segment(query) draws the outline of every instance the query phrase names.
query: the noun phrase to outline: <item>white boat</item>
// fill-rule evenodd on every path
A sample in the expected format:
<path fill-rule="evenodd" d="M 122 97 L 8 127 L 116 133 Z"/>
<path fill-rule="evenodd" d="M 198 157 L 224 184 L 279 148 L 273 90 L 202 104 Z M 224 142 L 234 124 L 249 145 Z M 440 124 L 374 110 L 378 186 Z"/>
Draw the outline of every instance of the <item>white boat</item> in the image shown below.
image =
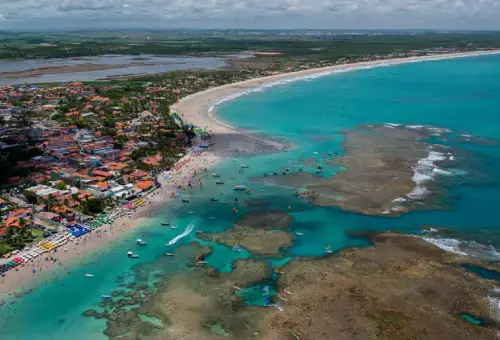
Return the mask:
<path fill-rule="evenodd" d="M 132 258 L 139 258 L 139 255 L 137 254 L 133 254 L 129 257 Z"/>
<path fill-rule="evenodd" d="M 227 204 L 227 201 L 221 200 L 220 203 Z"/>
<path fill-rule="evenodd" d="M 221 185 L 225 183 L 221 180 L 217 180 L 216 183 L 216 184 Z"/>
<path fill-rule="evenodd" d="M 174 254 L 172 253 L 165 253 L 165 256 L 174 256 Z"/>
<path fill-rule="evenodd" d="M 330 245 L 329 245 L 325 248 L 325 252 L 328 253 L 333 253 L 333 250 L 332 250 Z"/>
<path fill-rule="evenodd" d="M 111 296 L 109 295 L 101 295 L 101 298 L 106 299 L 111 298 Z"/>
<path fill-rule="evenodd" d="M 236 185 L 238 186 L 234 186 L 233 189 L 233 190 L 242 191 L 246 190 L 248 188 L 244 185 Z"/>
<path fill-rule="evenodd" d="M 249 168 L 249 166 L 245 165 L 241 165 L 241 168 Z"/>
<path fill-rule="evenodd" d="M 296 232 L 296 235 L 298 236 L 302 236 L 305 235 L 301 232 Z"/>
<path fill-rule="evenodd" d="M 281 301 L 288 302 L 289 300 L 281 294 L 278 294 L 278 297 Z"/>
<path fill-rule="evenodd" d="M 313 152 L 313 154 L 318 155 L 320 153 L 316 152 Z"/>
<path fill-rule="evenodd" d="M 130 257 L 134 254 L 133 253 L 132 251 L 128 251 L 127 254 L 128 257 Z"/>
<path fill-rule="evenodd" d="M 91 278 L 95 276 L 92 274 L 85 274 L 85 276 Z"/>
<path fill-rule="evenodd" d="M 136 242 L 138 245 L 146 245 L 147 243 L 141 239 L 137 239 Z"/>
<path fill-rule="evenodd" d="M 238 245 L 234 245 L 233 247 L 233 251 L 237 252 L 241 252 L 242 251 L 239 247 Z"/>
<path fill-rule="evenodd" d="M 200 234 L 204 232 L 200 230 L 196 230 L 196 232 L 195 230 L 196 234 Z"/>
<path fill-rule="evenodd" d="M 176 229 L 179 227 L 172 225 L 171 227 L 172 229 Z"/>
<path fill-rule="evenodd" d="M 220 178 L 220 175 L 216 173 L 212 173 L 212 177 L 218 178 L 219 176 Z"/>
<path fill-rule="evenodd" d="M 214 201 L 218 201 L 218 199 L 214 197 L 211 197 L 211 201 L 216 202 Z"/>
<path fill-rule="evenodd" d="M 215 220 L 215 217 L 211 216 L 209 216 L 209 220 Z"/>
<path fill-rule="evenodd" d="M 195 212 L 191 211 L 189 211 L 189 215 L 195 214 Z"/>

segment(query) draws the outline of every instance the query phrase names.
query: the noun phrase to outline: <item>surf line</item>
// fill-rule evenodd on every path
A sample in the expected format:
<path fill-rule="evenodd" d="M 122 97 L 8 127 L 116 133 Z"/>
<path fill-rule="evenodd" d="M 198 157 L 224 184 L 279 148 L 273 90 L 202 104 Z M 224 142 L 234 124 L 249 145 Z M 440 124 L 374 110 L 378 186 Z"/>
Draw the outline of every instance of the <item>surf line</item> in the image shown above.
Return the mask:
<path fill-rule="evenodd" d="M 169 246 L 174 244 L 178 241 L 191 233 L 195 226 L 195 223 L 193 222 L 189 224 L 188 224 L 183 233 L 180 234 L 169 241 L 167 245 Z"/>

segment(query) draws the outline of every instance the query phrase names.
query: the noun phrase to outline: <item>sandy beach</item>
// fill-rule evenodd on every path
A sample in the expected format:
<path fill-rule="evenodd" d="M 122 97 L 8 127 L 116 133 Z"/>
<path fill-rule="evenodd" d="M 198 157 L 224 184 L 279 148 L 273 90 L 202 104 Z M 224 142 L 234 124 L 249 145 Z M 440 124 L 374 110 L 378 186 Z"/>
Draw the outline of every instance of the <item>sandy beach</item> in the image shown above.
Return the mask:
<path fill-rule="evenodd" d="M 0 297 L 16 293 L 23 287 L 30 288 L 26 284 L 54 279 L 55 268 L 71 272 L 71 266 L 92 260 L 95 255 L 113 245 L 112 241 L 123 239 L 129 232 L 148 224 L 149 219 L 154 216 L 157 210 L 167 204 L 175 187 L 184 183 L 196 173 L 212 167 L 225 158 L 235 153 L 274 152 L 285 150 L 288 146 L 283 143 L 266 139 L 253 135 L 219 120 L 215 116 L 218 103 L 247 93 L 266 84 L 274 84 L 298 80 L 317 75 L 325 75 L 353 70 L 421 61 L 462 57 L 500 53 L 500 50 L 429 56 L 400 59 L 385 60 L 333 66 L 288 73 L 284 73 L 240 82 L 210 89 L 186 97 L 172 107 L 185 121 L 206 129 L 213 135 L 213 144 L 198 157 L 188 156 L 180 161 L 187 161 L 180 169 L 172 171 L 171 177 L 167 181 L 161 173 L 158 179 L 162 186 L 150 193 L 144 199 L 146 204 L 134 211 L 131 217 L 121 217 L 112 224 L 104 226 L 60 248 L 67 248 L 67 251 L 60 250 L 53 254 L 57 262 L 46 261 L 46 255 L 40 256 L 34 260 L 8 272 L 5 277 L 0 278 Z M 33 268 L 37 270 L 36 274 L 31 273 Z"/>

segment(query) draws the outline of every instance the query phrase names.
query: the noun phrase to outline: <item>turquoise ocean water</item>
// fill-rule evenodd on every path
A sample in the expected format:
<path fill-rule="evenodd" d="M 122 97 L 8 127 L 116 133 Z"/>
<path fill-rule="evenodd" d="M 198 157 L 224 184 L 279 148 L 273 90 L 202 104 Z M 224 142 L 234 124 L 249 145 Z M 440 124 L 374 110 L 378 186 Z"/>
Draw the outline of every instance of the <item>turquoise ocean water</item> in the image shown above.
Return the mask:
<path fill-rule="evenodd" d="M 337 209 L 314 207 L 294 197 L 294 189 L 252 182 L 248 178 L 272 171 L 281 172 L 286 166 L 295 169 L 302 152 L 312 158 L 312 152 L 326 153 L 330 150 L 342 153 L 343 131 L 364 124 L 396 123 L 414 125 L 429 125 L 496 140 L 500 135 L 500 56 L 483 56 L 407 64 L 356 71 L 280 85 L 221 104 L 218 114 L 225 120 L 239 127 L 291 141 L 296 147 L 286 153 L 259 155 L 225 161 L 215 169 L 227 183 L 216 187 L 214 178 L 204 177 L 205 188 L 182 193 L 191 200 L 189 204 L 174 203 L 174 207 L 166 207 L 143 228 L 110 246 L 110 250 L 98 255 L 99 263 L 93 263 L 90 255 L 84 265 L 75 266 L 69 275 L 60 274 L 60 278 L 38 286 L 33 292 L 0 307 L 0 340 L 19 339 L 104 339 L 105 321 L 82 317 L 82 313 L 89 308 L 99 309 L 100 296 L 124 287 L 128 282 L 153 283 L 159 274 L 168 276 L 185 270 L 189 252 L 179 251 L 174 259 L 163 256 L 168 241 L 182 232 L 189 223 L 195 223 L 195 230 L 224 231 L 238 218 L 231 211 L 234 196 L 240 197 L 239 214 L 261 208 L 287 210 L 288 204 L 292 204 L 294 221 L 291 230 L 303 232 L 291 249 L 284 252 L 285 260 L 298 255 L 321 256 L 329 243 L 334 249 L 368 245 L 365 239 L 346 236 L 345 230 L 382 230 L 393 229 L 410 233 L 421 233 L 423 225 L 450 228 L 455 238 L 467 242 L 472 248 L 476 245 L 489 256 L 497 256 L 500 249 L 500 226 L 498 208 L 500 201 L 500 145 L 496 143 L 469 144 L 460 142 L 454 146 L 474 151 L 474 169 L 462 169 L 471 176 L 480 172 L 483 176 L 467 183 L 454 182 L 447 187 L 448 210 L 412 212 L 396 218 L 366 216 Z M 233 258 L 251 256 L 245 252 L 237 253 L 209 242 L 199 242 L 214 246 L 214 253 L 207 258 L 207 263 L 223 271 L 230 271 Z M 231 192 L 231 186 L 244 183 L 252 188 L 252 195 Z M 197 239 L 194 231 L 167 250 L 176 251 L 176 247 Z M 258 288 L 244 293 L 251 303 L 260 304 Z M 126 248 L 131 248 L 142 256 L 136 261 L 126 258 Z M 165 219 L 180 227 L 174 230 L 160 225 Z M 149 242 L 145 248 L 134 244 L 138 236 Z M 340 169 L 325 167 L 326 176 L 333 174 Z M 250 165 L 240 175 L 237 170 L 240 164 Z M 211 195 L 229 203 L 210 202 Z M 93 279 L 86 278 L 85 273 L 95 274 Z"/>

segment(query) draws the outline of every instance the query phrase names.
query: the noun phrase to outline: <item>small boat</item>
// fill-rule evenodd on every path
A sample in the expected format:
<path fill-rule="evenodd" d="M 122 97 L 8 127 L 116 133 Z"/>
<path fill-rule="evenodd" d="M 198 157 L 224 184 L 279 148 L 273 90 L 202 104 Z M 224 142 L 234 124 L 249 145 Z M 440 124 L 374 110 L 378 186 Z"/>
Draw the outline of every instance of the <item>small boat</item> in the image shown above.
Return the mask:
<path fill-rule="evenodd" d="M 236 198 L 233 200 L 233 204 L 239 204 L 239 202 L 238 198 Z"/>
<path fill-rule="evenodd" d="M 279 295 L 278 293 L 278 298 L 282 301 L 287 302 L 289 301 L 284 295 L 280 293 Z"/>
<path fill-rule="evenodd" d="M 189 213 L 189 215 L 195 214 L 195 212 L 191 211 L 187 212 Z"/>
<path fill-rule="evenodd" d="M 205 261 L 199 261 L 198 260 L 197 265 L 203 266 L 208 263 Z"/>
<path fill-rule="evenodd" d="M 260 189 L 260 192 L 265 192 L 267 190 L 263 189 Z"/>
<path fill-rule="evenodd" d="M 180 200 L 184 203 L 189 203 L 189 200 L 185 199 Z"/>
<path fill-rule="evenodd" d="M 329 245 L 325 248 L 325 252 L 328 253 L 333 253 L 333 250 L 332 250 L 330 245 Z"/>
<path fill-rule="evenodd" d="M 174 254 L 172 253 L 167 253 L 169 252 L 165 253 L 165 256 L 174 256 Z"/>
<path fill-rule="evenodd" d="M 241 168 L 249 168 L 249 166 L 245 165 L 241 165 Z"/>
<path fill-rule="evenodd" d="M 234 186 L 233 189 L 233 190 L 242 191 L 246 190 L 247 189 L 245 185 L 236 185 L 238 186 Z"/>
<path fill-rule="evenodd" d="M 291 204 L 288 205 L 288 210 L 291 211 L 292 209 Z"/>
<path fill-rule="evenodd" d="M 285 310 L 278 304 L 275 305 L 275 306 L 277 310 L 281 311 L 282 312 Z"/>
<path fill-rule="evenodd" d="M 173 225 L 169 227 L 173 228 L 171 229 L 177 229 L 178 227 Z"/>
<path fill-rule="evenodd" d="M 233 251 L 237 252 L 241 252 L 242 251 L 237 244 L 233 246 Z"/>
<path fill-rule="evenodd" d="M 287 273 L 285 272 L 283 267 L 281 266 L 280 266 L 275 269 L 275 273 L 279 274 L 283 274 Z"/>
<path fill-rule="evenodd" d="M 139 258 L 139 255 L 137 254 L 133 254 L 129 257 L 132 258 Z"/>
<path fill-rule="evenodd" d="M 302 236 L 305 235 L 301 232 L 296 232 L 296 235 L 298 236 Z"/>
<path fill-rule="evenodd" d="M 241 287 L 237 286 L 238 285 L 233 285 L 232 288 L 236 290 L 241 291 L 242 290 Z"/>
<path fill-rule="evenodd" d="M 216 173 L 212 173 L 212 177 L 217 178 L 221 177 L 220 176 L 220 175 Z"/>
<path fill-rule="evenodd" d="M 215 220 L 216 218 L 212 216 L 209 216 L 209 220 Z"/>
<path fill-rule="evenodd" d="M 146 245 L 147 243 L 141 239 L 137 239 L 136 242 L 138 245 Z"/>
<path fill-rule="evenodd" d="M 221 200 L 220 203 L 227 204 L 227 201 Z"/>
<path fill-rule="evenodd" d="M 101 298 L 106 299 L 111 298 L 111 296 L 109 295 L 101 295 Z"/>
<path fill-rule="evenodd" d="M 129 257 L 133 255 L 133 252 L 132 251 L 128 251 L 127 253 L 127 257 L 128 255 Z"/>
<path fill-rule="evenodd" d="M 316 152 L 313 152 L 313 154 L 318 155 L 320 153 Z"/>
<path fill-rule="evenodd" d="M 211 201 L 215 202 L 219 200 L 218 199 L 214 197 L 211 197 Z"/>
<path fill-rule="evenodd" d="M 162 222 L 161 225 L 165 226 L 169 226 L 171 224 L 168 222 Z"/>
<path fill-rule="evenodd" d="M 91 278 L 95 276 L 92 274 L 85 274 L 86 277 Z"/>
<path fill-rule="evenodd" d="M 285 288 L 284 291 L 284 293 L 288 295 L 292 295 L 291 291 L 287 288 Z"/>
<path fill-rule="evenodd" d="M 224 181 L 220 180 L 218 180 L 217 179 L 216 184 L 220 185 L 224 184 Z"/>

